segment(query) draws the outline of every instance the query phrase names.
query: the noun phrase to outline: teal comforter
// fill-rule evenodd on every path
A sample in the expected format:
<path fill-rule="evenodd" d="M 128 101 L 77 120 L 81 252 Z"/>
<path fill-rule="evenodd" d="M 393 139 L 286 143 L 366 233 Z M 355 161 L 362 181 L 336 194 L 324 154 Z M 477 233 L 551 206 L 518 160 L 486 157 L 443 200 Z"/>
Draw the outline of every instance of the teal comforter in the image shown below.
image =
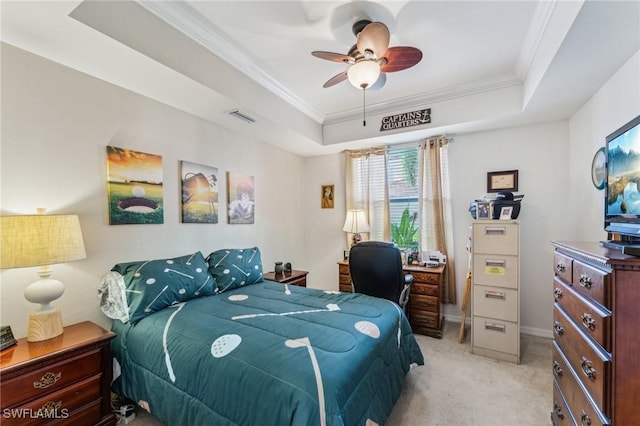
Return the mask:
<path fill-rule="evenodd" d="M 118 365 L 112 390 L 148 408 L 161 421 L 170 425 L 299 425 L 363 425 L 369 420 L 381 425 L 385 422 L 401 392 L 405 376 L 413 364 L 423 365 L 423 357 L 404 314 L 397 305 L 385 300 L 362 295 L 317 290 L 266 281 L 213 296 L 199 298 L 166 308 L 141 320 L 133 326 L 114 320 L 112 330 L 118 335 L 111 346 Z"/>

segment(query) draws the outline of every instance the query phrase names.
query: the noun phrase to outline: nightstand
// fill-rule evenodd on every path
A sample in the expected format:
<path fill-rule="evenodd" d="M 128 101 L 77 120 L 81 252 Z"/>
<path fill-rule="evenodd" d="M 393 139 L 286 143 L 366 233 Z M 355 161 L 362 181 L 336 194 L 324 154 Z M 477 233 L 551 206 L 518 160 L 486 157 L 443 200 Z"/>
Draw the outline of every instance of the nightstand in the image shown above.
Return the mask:
<path fill-rule="evenodd" d="M 274 272 L 269 272 L 264 274 L 263 276 L 265 280 L 274 281 L 284 284 L 290 284 L 299 286 L 306 287 L 306 278 L 308 273 L 307 271 L 293 270 L 289 272 L 284 272 L 281 274 L 277 274 Z"/>
<path fill-rule="evenodd" d="M 64 328 L 64 333 L 52 339 L 38 342 L 27 342 L 25 338 L 19 339 L 17 345 L 0 352 L 0 411 L 3 424 L 47 424 L 51 423 L 81 425 L 114 425 L 117 421 L 111 409 L 110 387 L 112 374 L 110 340 L 116 335 L 91 322 L 82 322 Z"/>

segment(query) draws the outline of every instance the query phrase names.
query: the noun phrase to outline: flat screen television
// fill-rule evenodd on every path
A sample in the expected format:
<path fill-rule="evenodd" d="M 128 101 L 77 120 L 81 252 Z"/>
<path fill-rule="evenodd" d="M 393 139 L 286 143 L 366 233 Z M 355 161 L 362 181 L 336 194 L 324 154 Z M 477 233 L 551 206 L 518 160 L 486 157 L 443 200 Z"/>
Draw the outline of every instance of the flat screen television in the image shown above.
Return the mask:
<path fill-rule="evenodd" d="M 605 230 L 613 235 L 613 240 L 604 245 L 614 248 L 621 248 L 626 245 L 632 244 L 636 245 L 640 244 L 640 115 L 633 119 L 606 137 L 606 175 L 604 213 L 604 222 Z"/>

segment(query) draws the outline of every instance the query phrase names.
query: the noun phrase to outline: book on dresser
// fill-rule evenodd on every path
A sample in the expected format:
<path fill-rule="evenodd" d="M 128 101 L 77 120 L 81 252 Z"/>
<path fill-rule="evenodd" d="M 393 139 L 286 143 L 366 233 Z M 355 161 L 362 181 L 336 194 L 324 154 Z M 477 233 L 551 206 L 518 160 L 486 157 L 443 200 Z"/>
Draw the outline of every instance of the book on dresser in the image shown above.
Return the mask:
<path fill-rule="evenodd" d="M 598 242 L 553 242 L 554 249 L 553 308 L 553 403 L 551 418 L 553 425 L 640 425 L 640 368 L 638 362 L 640 351 L 639 327 L 640 321 L 640 258 L 626 255 L 620 251 L 602 247 Z"/>

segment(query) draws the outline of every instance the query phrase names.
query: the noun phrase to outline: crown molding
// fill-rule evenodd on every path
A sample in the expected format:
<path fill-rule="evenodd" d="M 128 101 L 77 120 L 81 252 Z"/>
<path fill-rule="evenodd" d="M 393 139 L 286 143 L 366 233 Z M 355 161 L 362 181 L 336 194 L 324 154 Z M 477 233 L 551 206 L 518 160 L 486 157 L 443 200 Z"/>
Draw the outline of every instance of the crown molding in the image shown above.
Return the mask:
<path fill-rule="evenodd" d="M 538 2 L 536 10 L 531 22 L 524 40 L 523 45 L 516 63 L 515 72 L 520 79 L 524 81 L 538 49 L 543 36 L 548 26 L 557 4 L 557 0 L 550 0 Z"/>

